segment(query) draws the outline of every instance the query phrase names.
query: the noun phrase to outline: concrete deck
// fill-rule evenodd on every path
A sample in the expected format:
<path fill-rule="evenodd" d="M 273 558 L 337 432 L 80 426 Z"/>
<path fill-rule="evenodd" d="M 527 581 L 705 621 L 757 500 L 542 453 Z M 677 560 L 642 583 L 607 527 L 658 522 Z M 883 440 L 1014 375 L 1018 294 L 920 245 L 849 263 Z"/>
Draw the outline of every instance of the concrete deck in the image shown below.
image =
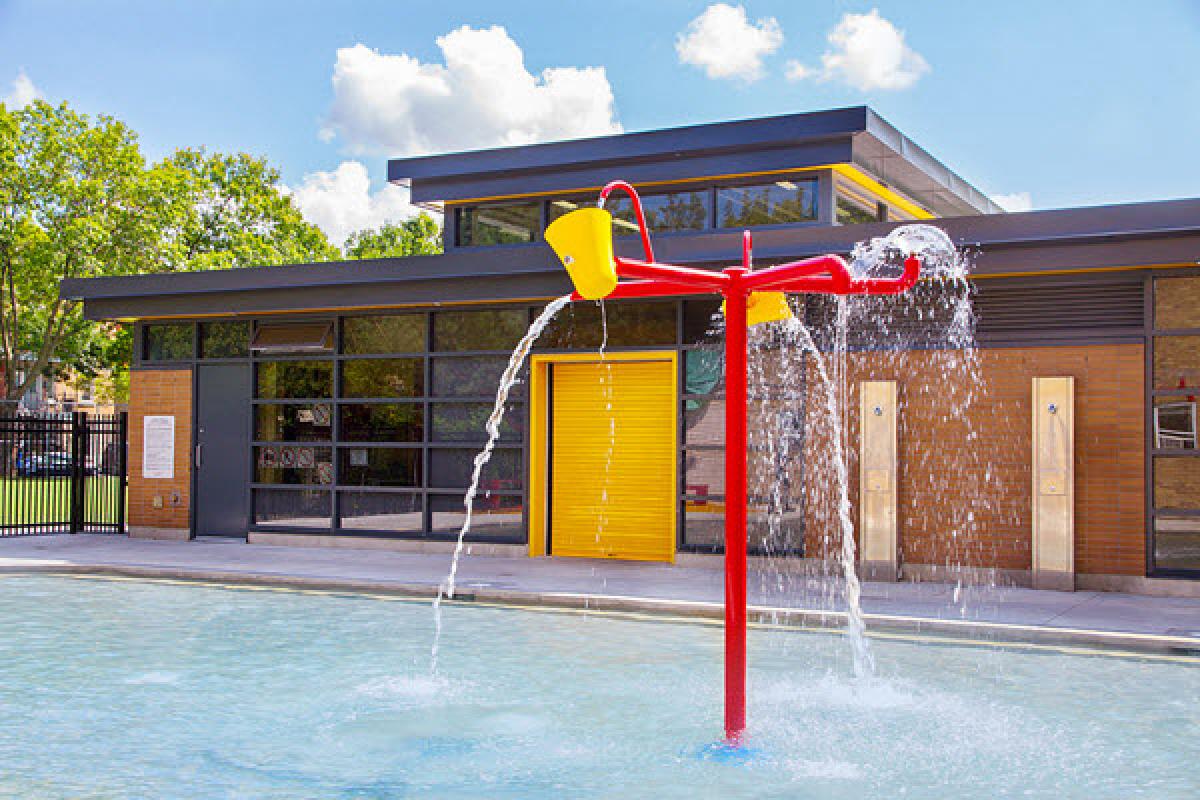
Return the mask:
<path fill-rule="evenodd" d="M 1157 597 L 1091 591 L 1061 592 L 1015 588 L 976 587 L 929 583 L 865 583 L 862 601 L 870 632 L 915 633 L 1060 646 L 1102 647 L 1146 652 L 1200 654 L 1200 599 Z M 392 593 L 421 597 L 432 596 L 447 574 L 449 555 L 326 548 L 304 548 L 249 544 L 239 540 L 153 541 L 106 535 L 79 534 L 0 538 L 0 572 L 88 573 Z M 650 563 L 464 555 L 460 565 L 457 598 L 467 601 L 538 605 L 720 618 L 724 577 L 719 569 Z M 784 624 L 837 627 L 845 621 L 839 587 L 831 581 L 798 574 L 751 573 L 749 587 L 753 619 Z"/>

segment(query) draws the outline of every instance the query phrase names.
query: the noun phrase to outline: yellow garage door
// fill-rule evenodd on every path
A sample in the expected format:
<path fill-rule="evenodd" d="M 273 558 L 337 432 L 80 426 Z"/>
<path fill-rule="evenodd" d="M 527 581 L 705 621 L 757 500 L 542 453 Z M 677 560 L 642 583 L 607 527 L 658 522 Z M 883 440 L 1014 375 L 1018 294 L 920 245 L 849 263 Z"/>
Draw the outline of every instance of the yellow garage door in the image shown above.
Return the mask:
<path fill-rule="evenodd" d="M 553 364 L 552 375 L 550 438 L 551 444 L 551 551 L 553 555 L 644 560 L 672 561 L 675 549 L 676 447 L 675 373 L 673 361 L 610 361 Z"/>

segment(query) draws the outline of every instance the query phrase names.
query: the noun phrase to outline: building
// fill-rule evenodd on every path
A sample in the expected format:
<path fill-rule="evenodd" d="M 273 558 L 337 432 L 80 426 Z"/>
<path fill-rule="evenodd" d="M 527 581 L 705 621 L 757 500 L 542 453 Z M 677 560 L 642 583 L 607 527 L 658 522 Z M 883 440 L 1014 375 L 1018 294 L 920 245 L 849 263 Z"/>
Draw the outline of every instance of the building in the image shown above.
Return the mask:
<path fill-rule="evenodd" d="M 1193 387 L 1200 379 L 1200 199 L 1008 214 L 866 107 L 389 162 L 389 180 L 411 186 L 413 201 L 444 207 L 446 252 L 438 256 L 65 281 L 62 296 L 82 300 L 89 319 L 138 321 L 131 390 L 130 527 L 136 537 L 234 536 L 276 543 L 445 548 L 462 523 L 462 498 L 497 382 L 512 347 L 547 300 L 570 291 L 568 279 L 541 237 L 544 226 L 564 211 L 594 201 L 597 187 L 618 177 L 642 190 L 659 260 L 715 268 L 739 261 L 742 228 L 752 228 L 760 263 L 840 251 L 902 223 L 930 219 L 973 253 L 978 332 L 973 403 L 954 408 L 937 346 L 896 349 L 861 341 L 847 360 L 847 383 L 894 381 L 900 433 L 889 446 L 892 473 L 851 470 L 856 507 L 868 560 L 918 580 L 981 570 L 1027 584 L 1045 569 L 1059 587 L 1188 592 L 1200 573 L 1200 466 Z M 607 303 L 607 363 L 597 362 L 602 328 L 596 306 L 576 303 L 542 336 L 527 381 L 515 390 L 499 445 L 484 477 L 472 541 L 519 553 L 670 559 L 720 552 L 720 377 L 708 332 L 716 301 L 691 299 Z M 771 401 L 775 419 L 792 419 L 783 518 L 750 537 L 757 551 L 816 560 L 829 551 L 828 520 L 821 518 L 828 481 L 803 467 L 822 447 L 813 403 L 785 392 Z M 1070 413 L 1039 425 L 1034 391 L 1062 392 Z M 848 415 L 851 459 L 871 458 L 853 391 Z M 638 253 L 627 206 L 614 196 L 619 249 Z M 1041 430 L 1068 434 L 1057 464 L 1033 445 Z M 596 425 L 610 406 L 623 422 L 616 440 Z M 146 417 L 170 417 L 171 435 L 149 433 Z M 602 483 L 613 503 L 586 502 Z M 805 314 L 820 317 L 819 298 L 808 299 Z M 152 458 L 144 458 L 144 435 L 154 435 Z M 883 497 L 882 517 L 863 509 Z M 1070 386 L 1034 379 L 1072 377 Z"/>

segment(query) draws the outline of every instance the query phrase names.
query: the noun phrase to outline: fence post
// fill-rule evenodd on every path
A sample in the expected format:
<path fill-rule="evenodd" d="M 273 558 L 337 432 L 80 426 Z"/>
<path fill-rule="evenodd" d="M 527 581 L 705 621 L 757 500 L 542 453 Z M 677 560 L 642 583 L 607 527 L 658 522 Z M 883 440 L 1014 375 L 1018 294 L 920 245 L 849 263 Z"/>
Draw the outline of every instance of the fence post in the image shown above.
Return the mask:
<path fill-rule="evenodd" d="M 83 527 L 87 451 L 88 445 L 87 414 L 76 411 L 71 415 L 71 439 L 72 443 L 70 489 L 70 533 L 74 534 L 80 532 Z"/>
<path fill-rule="evenodd" d="M 118 453 L 119 477 L 117 507 L 117 533 L 125 534 L 127 497 L 128 493 L 128 411 L 120 411 L 119 415 L 118 432 Z"/>

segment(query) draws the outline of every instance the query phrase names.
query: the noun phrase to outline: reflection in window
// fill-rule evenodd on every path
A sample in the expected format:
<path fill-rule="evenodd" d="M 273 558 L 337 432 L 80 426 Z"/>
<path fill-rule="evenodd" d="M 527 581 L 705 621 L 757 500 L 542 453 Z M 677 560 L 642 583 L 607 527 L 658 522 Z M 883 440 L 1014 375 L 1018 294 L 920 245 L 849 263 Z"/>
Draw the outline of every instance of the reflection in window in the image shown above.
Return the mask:
<path fill-rule="evenodd" d="M 342 328 L 343 352 L 348 354 L 403 353 L 417 353 L 425 351 L 425 316 L 421 314 L 404 314 L 391 316 L 373 316 L 344 318 Z"/>
<path fill-rule="evenodd" d="M 540 203 L 532 202 L 464 207 L 456 209 L 456 245 L 461 246 L 481 246 L 533 242 L 540 227 Z"/>
<path fill-rule="evenodd" d="M 522 501 L 520 497 L 493 495 L 487 498 L 481 495 L 475 502 L 472 518 L 471 533 L 483 537 L 500 537 L 509 538 L 522 536 L 524 532 Z M 430 495 L 430 503 L 433 530 L 451 532 L 460 530 L 465 518 L 462 496 L 456 495 Z"/>
<path fill-rule="evenodd" d="M 191 359 L 193 354 L 193 329 L 191 324 L 153 324 L 144 326 L 143 355 L 145 361 L 174 361 Z"/>
<path fill-rule="evenodd" d="M 1154 278 L 1154 327 L 1161 330 L 1175 329 L 1200 328 L 1200 275 L 1184 277 Z"/>
<path fill-rule="evenodd" d="M 478 452 L 474 449 L 435 449 L 431 453 L 429 486 L 440 488 L 465 488 L 469 485 L 474 465 L 474 459 Z M 481 495 L 489 492 L 519 490 L 523 487 L 523 461 L 521 449 L 505 449 L 494 450 L 490 460 L 484 468 L 479 486 Z"/>
<path fill-rule="evenodd" d="M 691 399 L 685 404 L 685 444 L 694 446 L 698 445 L 723 447 L 725 440 L 725 402 L 723 397 L 713 395 L 708 397 Z"/>
<path fill-rule="evenodd" d="M 327 398 L 333 396 L 333 363 L 328 361 L 270 361 L 257 363 L 256 397 L 267 399 L 292 399 Z"/>
<path fill-rule="evenodd" d="M 492 350 L 510 352 L 527 330 L 529 323 L 528 312 L 524 309 L 509 310 L 437 312 L 434 316 L 434 349 L 441 351 L 485 351 Z"/>
<path fill-rule="evenodd" d="M 1154 398 L 1154 447 L 1158 449 L 1173 449 L 1194 450 L 1198 448 L 1197 435 L 1197 401 L 1194 395 L 1183 395 L 1174 397 L 1164 396 Z M 1200 462 L 1196 466 L 1200 470 Z"/>
<path fill-rule="evenodd" d="M 734 187 L 718 187 L 717 192 L 718 227 L 742 227 L 815 221 L 817 217 L 817 181 L 813 179 L 797 179 Z"/>
<path fill-rule="evenodd" d="M 340 407 L 341 440 L 355 442 L 401 443 L 422 441 L 424 428 L 422 404 L 414 403 L 398 404 L 347 404 Z"/>
<path fill-rule="evenodd" d="M 436 403 L 432 409 L 432 440 L 438 442 L 486 442 L 488 435 L 485 426 L 494 406 L 489 403 L 461 403 Z M 524 434 L 525 408 L 520 405 L 509 405 L 500 424 L 500 442 L 522 441 Z"/>
<path fill-rule="evenodd" d="M 314 353 L 331 350 L 333 345 L 333 323 L 326 321 L 304 323 L 262 324 L 256 329 L 251 340 L 250 349 L 261 354 Z"/>
<path fill-rule="evenodd" d="M 1153 345 L 1154 389 L 1179 389 L 1200 387 L 1200 336 L 1192 335 L 1155 337 Z"/>
<path fill-rule="evenodd" d="M 836 220 L 839 225 L 861 224 L 879 221 L 887 217 L 886 207 L 875 197 L 856 185 L 839 177 L 836 183 Z"/>
<path fill-rule="evenodd" d="M 423 528 L 423 507 L 421 494 L 411 494 L 376 492 L 340 492 L 340 526 L 345 529 L 408 532 L 420 532 Z"/>
<path fill-rule="evenodd" d="M 200 349 L 200 357 L 205 359 L 224 358 L 243 358 L 249 355 L 249 323 L 239 322 L 223 322 L 201 323 L 199 327 Z"/>
<path fill-rule="evenodd" d="M 363 359 L 343 362 L 342 397 L 418 397 L 424 395 L 424 360 L 420 357 L 399 359 Z"/>
<path fill-rule="evenodd" d="M 630 302 L 615 301 L 605 303 L 603 319 L 599 303 L 573 302 L 555 318 L 538 339 L 538 346 L 553 349 L 598 349 L 602 343 L 606 327 L 609 347 L 624 347 L 674 345 L 676 338 L 676 308 L 673 302 Z"/>
<path fill-rule="evenodd" d="M 703 496 L 692 496 L 684 498 L 684 540 L 688 546 L 718 550 L 724 547 L 725 504 L 723 498 Z"/>
<path fill-rule="evenodd" d="M 493 397 L 496 393 L 499 381 L 508 363 L 508 356 L 481 356 L 477 357 L 435 358 L 432 365 L 433 395 L 439 397 Z M 512 387 L 511 396 L 522 396 L 526 389 L 522 382 Z"/>
<path fill-rule="evenodd" d="M 255 525 L 265 527 L 326 528 L 331 527 L 332 502 L 331 493 L 326 490 L 305 489 L 301 490 L 267 489 L 255 489 L 253 493 L 254 515 Z"/>
<path fill-rule="evenodd" d="M 330 441 L 332 437 L 332 406 L 327 403 L 308 404 L 260 404 L 255 407 L 255 440 L 270 442 L 322 441 Z"/>
<path fill-rule="evenodd" d="M 655 233 L 706 229 L 710 226 L 711 206 L 711 194 L 708 188 L 696 191 L 682 191 L 640 194 L 648 229 Z M 638 235 L 638 227 L 631 200 L 627 195 L 621 192 L 613 192 L 606 201 L 604 206 L 613 216 L 614 236 Z M 548 223 L 577 208 L 596 206 L 597 196 L 582 196 L 576 198 L 551 200 L 548 206 Z"/>
<path fill-rule="evenodd" d="M 308 445 L 281 445 L 258 445 L 254 448 L 255 462 L 255 482 L 262 483 L 293 485 L 327 485 L 333 482 L 332 448 L 326 447 L 316 447 Z"/>
<path fill-rule="evenodd" d="M 422 450 L 415 448 L 351 447 L 340 449 L 341 467 L 339 483 L 345 485 L 383 487 L 419 487 L 421 483 Z"/>
<path fill-rule="evenodd" d="M 697 344 L 707 341 L 714 341 L 724 333 L 724 318 L 720 311 L 721 301 L 717 299 L 696 299 L 684 301 L 683 338 L 684 344 Z"/>
<path fill-rule="evenodd" d="M 684 458 L 685 480 L 685 494 L 700 496 L 724 495 L 724 450 L 687 450 Z"/>

